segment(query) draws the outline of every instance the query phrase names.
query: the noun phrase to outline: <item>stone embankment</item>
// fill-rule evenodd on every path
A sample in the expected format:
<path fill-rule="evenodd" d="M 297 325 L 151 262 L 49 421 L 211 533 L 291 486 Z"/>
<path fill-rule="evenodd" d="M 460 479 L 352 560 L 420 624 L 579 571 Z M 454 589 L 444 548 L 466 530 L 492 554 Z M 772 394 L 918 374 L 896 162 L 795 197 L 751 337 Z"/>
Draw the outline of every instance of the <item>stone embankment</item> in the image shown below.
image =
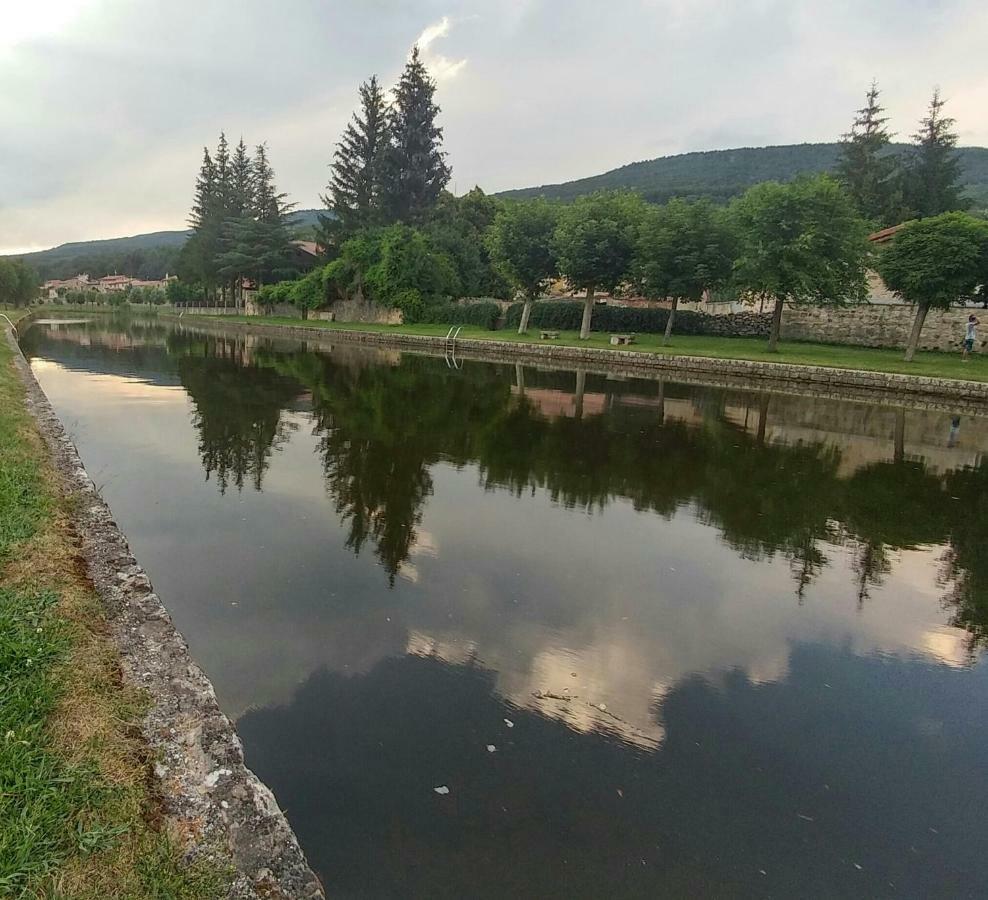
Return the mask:
<path fill-rule="evenodd" d="M 669 355 L 652 352 L 615 350 L 480 339 L 456 340 L 455 355 L 457 359 L 515 360 L 581 369 L 726 386 L 901 405 L 916 405 L 956 412 L 988 414 L 988 383 L 930 377 L 770 362 Z M 282 325 L 247 322 L 212 322 L 203 318 L 184 323 L 191 328 L 229 332 L 230 328 L 274 339 L 292 338 L 327 345 L 344 342 L 380 346 L 444 355 L 447 349 L 444 337 L 337 329 L 314 325 Z"/>
<path fill-rule="evenodd" d="M 188 648 L 93 483 L 25 359 L 15 351 L 15 362 L 26 389 L 26 402 L 49 449 L 74 513 L 89 577 L 105 605 L 108 621 L 119 650 L 123 679 L 144 691 L 149 707 L 141 727 L 154 761 L 153 772 L 166 819 L 174 834 L 181 837 L 188 859 L 207 857 L 235 870 L 230 898 L 322 898 L 324 894 L 273 794 L 245 765 L 242 745 L 229 719 L 221 711 L 211 682 L 192 658 Z M 15 343 L 6 328 L 5 339 Z"/>

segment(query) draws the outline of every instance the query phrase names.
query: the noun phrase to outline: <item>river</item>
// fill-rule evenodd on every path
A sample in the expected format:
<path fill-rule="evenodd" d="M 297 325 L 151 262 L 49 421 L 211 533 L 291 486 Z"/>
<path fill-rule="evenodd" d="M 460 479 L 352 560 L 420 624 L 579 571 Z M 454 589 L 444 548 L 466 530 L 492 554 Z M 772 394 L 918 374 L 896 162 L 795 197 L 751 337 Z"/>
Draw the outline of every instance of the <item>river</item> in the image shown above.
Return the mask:
<path fill-rule="evenodd" d="M 31 327 L 22 341 L 38 379 L 244 741 L 247 762 L 275 793 L 330 897 L 984 896 L 987 892 L 988 726 L 988 418 L 487 362 L 450 366 L 441 358 L 340 344 L 320 349 L 151 320 Z"/>

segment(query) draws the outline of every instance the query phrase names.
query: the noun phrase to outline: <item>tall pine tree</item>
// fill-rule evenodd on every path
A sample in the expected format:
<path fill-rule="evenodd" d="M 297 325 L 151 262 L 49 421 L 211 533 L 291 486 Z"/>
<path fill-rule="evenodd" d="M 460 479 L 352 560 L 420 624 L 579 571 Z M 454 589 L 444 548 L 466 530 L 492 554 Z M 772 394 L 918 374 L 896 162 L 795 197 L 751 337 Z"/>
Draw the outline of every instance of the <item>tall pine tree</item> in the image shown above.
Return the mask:
<path fill-rule="evenodd" d="M 253 165 L 246 144 L 241 136 L 231 161 L 231 179 L 232 195 L 231 212 L 235 217 L 240 218 L 248 215 L 253 206 Z"/>
<path fill-rule="evenodd" d="M 392 143 L 387 166 L 387 194 L 391 217 L 399 221 L 413 223 L 421 221 L 435 204 L 451 176 L 441 144 L 443 132 L 435 123 L 440 109 L 434 100 L 436 86 L 425 68 L 416 45 L 394 91 L 394 98 L 389 117 Z"/>
<path fill-rule="evenodd" d="M 913 137 L 916 145 L 911 158 L 906 180 L 907 201 L 913 215 L 920 218 L 934 216 L 951 211 L 964 209 L 967 205 L 959 182 L 961 173 L 960 164 L 955 151 L 957 136 L 953 129 L 955 120 L 944 115 L 943 111 L 946 101 L 941 98 L 939 89 L 935 89 L 929 107 L 928 114 L 920 121 L 920 129 Z"/>
<path fill-rule="evenodd" d="M 879 227 L 894 223 L 901 204 L 896 174 L 898 160 L 887 150 L 892 136 L 885 126 L 888 118 L 882 115 L 884 108 L 878 103 L 880 92 L 874 81 L 866 95 L 866 106 L 857 112 L 850 131 L 842 136 L 837 172 L 840 179 L 847 188 L 863 217 Z"/>
<path fill-rule="evenodd" d="M 322 217 L 321 222 L 325 244 L 338 244 L 363 228 L 382 223 L 384 219 L 383 202 L 384 169 L 390 144 L 388 113 L 385 97 L 375 75 L 359 87 L 360 110 L 354 114 L 336 148 L 328 194 L 321 198 L 336 219 Z"/>

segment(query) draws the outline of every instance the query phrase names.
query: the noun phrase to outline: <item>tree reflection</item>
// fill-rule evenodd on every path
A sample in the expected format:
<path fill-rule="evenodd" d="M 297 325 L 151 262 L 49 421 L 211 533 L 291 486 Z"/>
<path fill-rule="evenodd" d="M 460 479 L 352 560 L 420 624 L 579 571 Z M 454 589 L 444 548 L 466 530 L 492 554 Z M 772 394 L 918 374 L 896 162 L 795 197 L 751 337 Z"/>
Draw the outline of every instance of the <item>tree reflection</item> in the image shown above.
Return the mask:
<path fill-rule="evenodd" d="M 475 465 L 486 489 L 507 489 L 516 494 L 541 490 L 561 505 L 594 511 L 620 498 L 666 518 L 687 507 L 743 557 L 787 559 L 800 602 L 828 560 L 827 547 L 845 546 L 851 550 L 855 594 L 862 605 L 890 571 L 894 552 L 945 543 L 941 575 L 953 623 L 968 630 L 974 643 L 988 643 L 988 555 L 982 552 L 988 536 L 988 470 L 985 465 L 936 475 L 922 462 L 904 458 L 904 416 L 897 416 L 888 461 L 868 464 L 842 477 L 840 449 L 819 441 L 784 443 L 767 437 L 772 398 L 662 383 L 612 380 L 584 372 L 581 404 L 575 401 L 573 373 L 476 364 L 454 372 L 436 358 L 406 355 L 398 361 L 342 347 L 328 353 L 248 348 L 244 340 L 171 335 L 167 349 L 193 402 L 203 468 L 221 486 L 251 484 L 259 491 L 272 453 L 286 437 L 284 413 L 302 394 L 311 399 L 311 415 L 328 493 L 347 530 L 346 545 L 358 554 L 370 543 L 391 584 L 415 548 L 437 464 Z"/>
<path fill-rule="evenodd" d="M 298 383 L 268 368 L 248 364 L 242 342 L 206 338 L 199 341 L 187 341 L 172 347 L 173 352 L 181 345 L 178 367 L 179 376 L 195 407 L 193 422 L 199 433 L 199 452 L 207 480 L 214 475 L 222 494 L 232 483 L 239 491 L 248 479 L 256 491 L 261 489 L 272 452 L 285 440 L 292 427 L 283 420 L 282 412 L 300 393 Z"/>

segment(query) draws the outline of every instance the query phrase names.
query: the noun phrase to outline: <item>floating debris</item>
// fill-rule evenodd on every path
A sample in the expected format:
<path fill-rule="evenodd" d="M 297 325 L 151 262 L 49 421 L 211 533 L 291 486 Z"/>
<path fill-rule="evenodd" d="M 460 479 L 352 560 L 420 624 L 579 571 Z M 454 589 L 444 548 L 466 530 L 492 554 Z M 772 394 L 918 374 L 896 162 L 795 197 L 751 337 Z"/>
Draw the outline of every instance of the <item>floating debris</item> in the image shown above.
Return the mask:
<path fill-rule="evenodd" d="M 491 744 L 487 744 L 486 747 L 487 752 L 492 753 L 496 752 L 497 749 L 495 745 Z"/>
<path fill-rule="evenodd" d="M 508 719 L 506 717 L 503 721 L 508 728 L 513 728 L 514 726 L 514 722 Z"/>
<path fill-rule="evenodd" d="M 451 792 L 448 786 L 443 785 L 441 786 L 434 787 L 434 792 L 440 795 L 447 795 Z"/>

